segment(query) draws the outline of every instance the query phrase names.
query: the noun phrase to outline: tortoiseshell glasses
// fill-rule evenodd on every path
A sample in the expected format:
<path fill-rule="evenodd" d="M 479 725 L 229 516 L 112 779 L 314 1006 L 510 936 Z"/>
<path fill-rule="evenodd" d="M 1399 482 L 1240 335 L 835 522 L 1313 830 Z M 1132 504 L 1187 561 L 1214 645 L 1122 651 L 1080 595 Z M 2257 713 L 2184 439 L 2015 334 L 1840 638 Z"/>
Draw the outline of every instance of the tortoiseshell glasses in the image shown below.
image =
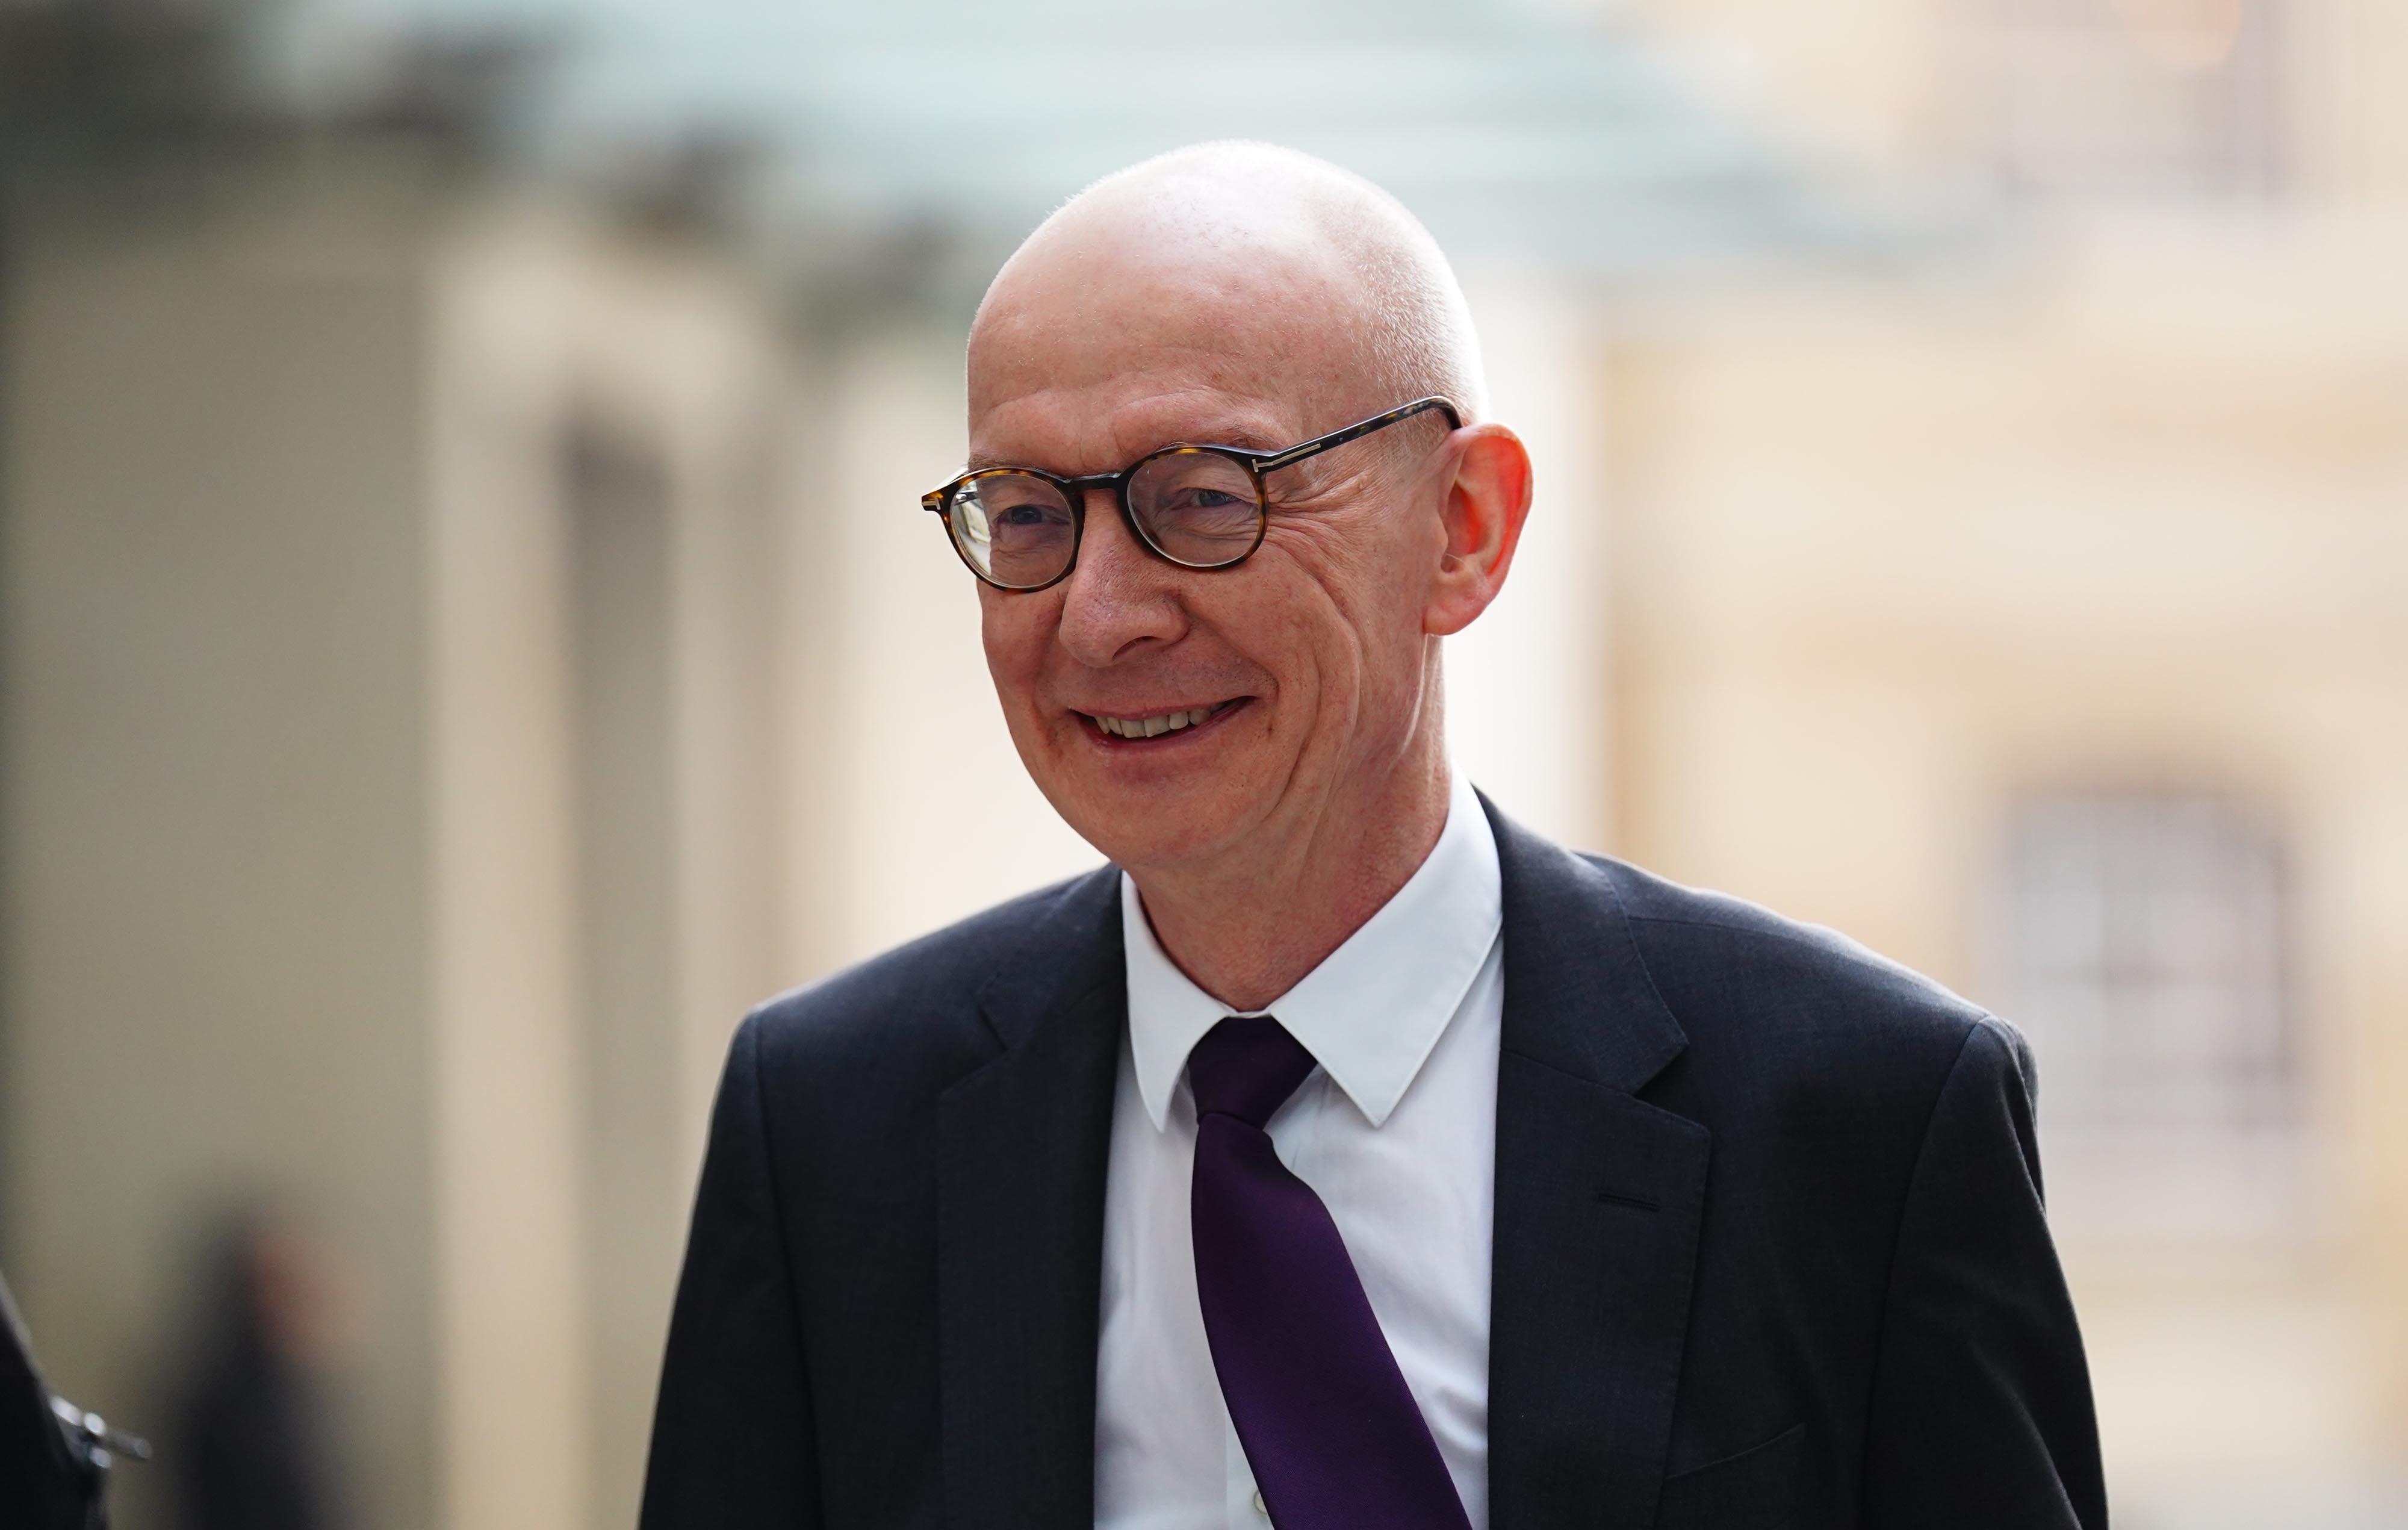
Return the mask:
<path fill-rule="evenodd" d="M 1281 451 L 1264 454 L 1228 446 L 1175 444 L 1157 449 L 1121 472 L 1064 477 L 1030 468 L 1000 467 L 970 471 L 921 498 L 923 508 L 942 517 L 952 544 L 973 574 L 999 590 L 1027 592 L 1047 588 L 1072 572 L 1082 538 L 1087 491 L 1112 490 L 1125 521 L 1144 549 L 1172 563 L 1194 570 L 1223 570 L 1240 564 L 1261 545 L 1269 511 L 1263 476 L 1433 409 L 1442 413 L 1452 428 L 1461 428 L 1461 411 L 1452 400 L 1433 395 Z"/>

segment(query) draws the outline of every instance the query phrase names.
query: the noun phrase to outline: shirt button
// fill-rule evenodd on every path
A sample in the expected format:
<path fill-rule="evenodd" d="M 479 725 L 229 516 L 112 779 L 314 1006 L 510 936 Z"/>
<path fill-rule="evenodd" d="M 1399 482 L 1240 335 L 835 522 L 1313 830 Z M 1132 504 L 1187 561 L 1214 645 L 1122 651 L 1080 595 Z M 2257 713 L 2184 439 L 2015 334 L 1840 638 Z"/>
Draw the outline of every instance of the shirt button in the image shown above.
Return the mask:
<path fill-rule="evenodd" d="M 1257 1489 L 1252 1495 L 1252 1505 L 1256 1514 L 1268 1518 L 1268 1510 L 1264 1494 Z"/>

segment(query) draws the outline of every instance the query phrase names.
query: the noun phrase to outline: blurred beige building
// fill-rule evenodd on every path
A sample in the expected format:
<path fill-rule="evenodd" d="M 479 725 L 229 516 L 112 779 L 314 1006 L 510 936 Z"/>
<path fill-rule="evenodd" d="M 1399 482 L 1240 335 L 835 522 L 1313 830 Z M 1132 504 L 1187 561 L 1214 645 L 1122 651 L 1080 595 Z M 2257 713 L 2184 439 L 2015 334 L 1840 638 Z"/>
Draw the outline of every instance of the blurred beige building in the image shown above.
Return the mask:
<path fill-rule="evenodd" d="M 1901 165 L 1952 161 L 2006 187 L 2023 231 L 1996 267 L 1915 283 L 1789 286 L 1630 315 L 1610 351 L 1605 456 L 1612 463 L 1613 847 L 1634 860 L 1830 924 L 2000 1008 L 2035 1040 L 2052 1209 L 2089 1337 L 2118 1512 L 2142 1524 L 2399 1524 L 2408 1437 L 2408 10 L 2385 3 L 2028 0 L 1802 8 L 1733 1 L 1681 8 L 1680 23 L 1746 41 L 1766 92 L 1870 154 Z"/>
<path fill-rule="evenodd" d="M 211 154 L 94 161 L 18 191 L 0 325 L 0 1249 L 59 1382 L 133 1424 L 162 1399 L 199 1220 L 233 1194 L 299 1206 L 348 1257 L 360 1304 L 345 1430 L 368 1527 L 562 1530 L 630 1522 L 654 1364 L 718 1054 L 747 1003 L 1091 860 L 1019 772 L 979 659 L 972 587 L 915 501 L 960 456 L 962 293 L 939 282 L 803 286 L 663 210 L 540 191 L 407 114 L 337 132 L 231 129 Z M 2408 1523 L 2408 1134 L 2388 1104 L 2408 1076 L 2408 12 L 2384 0 L 1716 1 L 1641 7 L 1771 134 L 1976 213 L 1941 253 L 1641 285 L 1490 249 L 1464 262 L 1502 417 L 1532 440 L 1541 501 L 1511 595 L 1450 657 L 1457 758 L 1539 828 L 1838 928 L 2001 1009 L 2036 1040 L 2053 1208 L 2090 1339 L 2120 1523 L 2201 1530 Z M 125 1523 L 164 1524 L 158 1478 L 135 1475 Z"/>
<path fill-rule="evenodd" d="M 208 1218 L 251 1197 L 313 1222 L 342 1258 L 353 1333 L 345 1465 L 366 1525 L 578 1526 L 631 1521 L 668 1300 L 710 1090 L 731 1019 L 780 981 L 776 706 L 782 462 L 797 393 L 788 345 L 753 282 L 677 234 L 615 224 L 489 180 L 423 136 L 399 132 L 233 149 L 205 168 L 100 160 L 23 196 L 7 288 L 5 521 L 7 1259 L 57 1384 L 151 1433 L 172 1430 L 173 1369 Z M 166 1434 L 159 1467 L 122 1475 L 126 1524 L 160 1524 L 177 1439 Z"/>

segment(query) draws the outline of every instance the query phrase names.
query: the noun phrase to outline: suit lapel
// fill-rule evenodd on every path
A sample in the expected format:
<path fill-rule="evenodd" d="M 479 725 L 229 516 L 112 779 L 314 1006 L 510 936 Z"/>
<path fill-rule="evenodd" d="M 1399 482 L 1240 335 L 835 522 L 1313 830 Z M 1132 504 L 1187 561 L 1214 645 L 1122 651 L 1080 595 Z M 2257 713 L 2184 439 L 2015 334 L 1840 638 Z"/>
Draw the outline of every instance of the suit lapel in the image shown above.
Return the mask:
<path fill-rule="evenodd" d="M 1489 807 L 1504 874 L 1504 1010 L 1498 1087 L 1489 1410 L 1490 1508 L 1493 1530 L 1579 1524 L 1641 1530 L 1652 1522 L 1663 1475 L 1682 1356 L 1711 1139 L 1705 1128 L 1635 1097 L 1686 1045 L 1680 1028 L 1655 991 L 1607 872 L 1519 829 Z"/>
<path fill-rule="evenodd" d="M 948 1523 L 968 1528 L 1092 1523 L 1095 1395 L 1104 1189 L 1118 1055 L 1126 1018 L 1116 872 L 1109 868 L 1072 885 L 982 993 L 981 1005 L 1003 1054 L 946 1091 L 939 1104 L 939 1287 L 943 1491 Z"/>

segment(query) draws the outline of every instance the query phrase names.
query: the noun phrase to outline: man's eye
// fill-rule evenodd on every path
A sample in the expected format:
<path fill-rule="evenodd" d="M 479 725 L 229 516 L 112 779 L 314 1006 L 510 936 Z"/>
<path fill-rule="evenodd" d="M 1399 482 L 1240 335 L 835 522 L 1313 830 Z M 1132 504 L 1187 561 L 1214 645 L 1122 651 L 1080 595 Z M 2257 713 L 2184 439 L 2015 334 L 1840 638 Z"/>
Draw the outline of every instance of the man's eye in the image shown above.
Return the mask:
<path fill-rule="evenodd" d="M 998 526 L 1025 527 L 1044 525 L 1055 518 L 1054 514 L 1045 507 L 1037 505 L 1025 505 L 999 510 L 993 517 L 994 523 Z"/>

